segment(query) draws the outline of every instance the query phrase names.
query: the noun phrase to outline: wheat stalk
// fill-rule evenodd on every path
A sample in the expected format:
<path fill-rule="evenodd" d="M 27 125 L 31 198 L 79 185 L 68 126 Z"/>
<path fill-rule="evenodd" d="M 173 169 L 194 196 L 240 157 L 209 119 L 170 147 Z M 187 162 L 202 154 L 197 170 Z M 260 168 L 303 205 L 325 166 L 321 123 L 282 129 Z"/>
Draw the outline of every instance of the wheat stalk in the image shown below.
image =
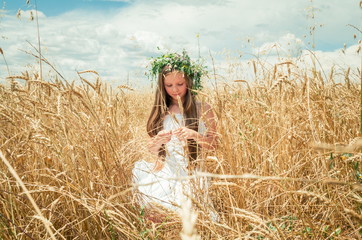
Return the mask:
<path fill-rule="evenodd" d="M 197 232 L 195 228 L 195 226 L 197 219 L 197 214 L 193 212 L 192 208 L 191 201 L 189 198 L 182 203 L 182 207 L 180 211 L 180 215 L 182 222 L 182 227 L 183 225 L 182 231 L 180 234 L 182 240 L 197 240 L 201 239 Z"/>
<path fill-rule="evenodd" d="M 31 195 L 29 191 L 15 170 L 7 160 L 1 151 L 0 152 L 0 157 L 3 162 L 7 167 L 10 172 L 16 180 L 17 182 L 21 187 L 31 203 L 38 216 L 33 216 L 35 217 L 42 221 L 47 231 L 51 238 L 51 239 L 56 240 L 56 238 L 51 228 L 52 225 L 51 222 L 46 219 L 43 215 L 38 206 Z"/>

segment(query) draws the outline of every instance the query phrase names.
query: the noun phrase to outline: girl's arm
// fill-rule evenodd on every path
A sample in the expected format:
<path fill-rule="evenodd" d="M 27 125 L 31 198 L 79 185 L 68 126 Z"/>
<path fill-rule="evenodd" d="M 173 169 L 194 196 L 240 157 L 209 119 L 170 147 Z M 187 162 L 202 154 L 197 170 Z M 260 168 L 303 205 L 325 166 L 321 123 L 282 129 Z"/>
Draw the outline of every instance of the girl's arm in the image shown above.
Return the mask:
<path fill-rule="evenodd" d="M 205 103 L 204 103 L 201 110 L 203 110 L 202 113 L 202 119 L 204 120 L 206 127 L 207 131 L 203 135 L 197 132 L 196 133 L 194 139 L 199 145 L 200 146 L 205 149 L 214 149 L 216 146 L 217 139 L 216 128 L 216 123 L 215 116 L 209 104 Z"/>
<path fill-rule="evenodd" d="M 163 144 L 166 144 L 171 138 L 171 131 L 168 131 L 162 130 L 155 136 L 150 138 L 148 142 L 148 149 L 151 154 L 147 159 L 149 159 L 146 161 L 154 163 L 155 165 L 152 171 L 156 172 L 161 171 L 164 165 L 163 161 L 160 160 L 159 155 L 159 151 Z"/>

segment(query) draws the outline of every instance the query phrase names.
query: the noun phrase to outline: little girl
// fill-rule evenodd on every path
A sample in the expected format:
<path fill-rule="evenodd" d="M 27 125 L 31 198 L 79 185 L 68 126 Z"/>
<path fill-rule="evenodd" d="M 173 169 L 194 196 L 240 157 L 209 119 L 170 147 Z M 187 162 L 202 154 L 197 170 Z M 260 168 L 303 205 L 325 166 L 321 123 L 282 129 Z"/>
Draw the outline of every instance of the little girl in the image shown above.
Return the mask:
<path fill-rule="evenodd" d="M 215 145 L 216 134 L 215 133 L 216 127 L 213 113 L 208 104 L 196 102 L 194 90 L 201 89 L 200 78 L 204 71 L 201 66 L 193 63 L 185 51 L 180 55 L 175 53 L 164 55 L 155 59 L 152 63 L 152 73 L 158 75 L 158 83 L 153 107 L 147 123 L 147 130 L 150 137 L 148 147 L 151 154 L 151 159 L 143 160 L 136 162 L 133 170 L 134 182 L 138 187 L 139 199 L 143 205 L 159 204 L 169 209 L 177 210 L 183 201 L 193 194 L 190 185 L 190 181 L 184 180 L 189 174 L 191 166 L 195 162 L 200 149 L 212 149 Z"/>

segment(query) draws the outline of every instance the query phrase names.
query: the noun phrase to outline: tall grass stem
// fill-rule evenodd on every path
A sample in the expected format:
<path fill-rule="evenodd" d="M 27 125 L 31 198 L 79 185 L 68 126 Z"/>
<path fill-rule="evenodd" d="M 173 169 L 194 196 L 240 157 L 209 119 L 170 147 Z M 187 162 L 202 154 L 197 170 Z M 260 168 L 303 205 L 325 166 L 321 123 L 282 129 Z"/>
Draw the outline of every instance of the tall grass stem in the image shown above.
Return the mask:
<path fill-rule="evenodd" d="M 15 170 L 8 161 L 5 157 L 1 151 L 0 152 L 0 157 L 5 165 L 6 165 L 8 169 L 13 176 L 21 187 L 28 198 L 39 217 L 39 218 L 43 223 L 47 231 L 51 238 L 51 239 L 56 240 L 56 238 L 51 228 L 50 227 L 50 221 L 48 220 L 44 217 L 35 201 L 29 192 L 29 191 L 19 176 Z"/>

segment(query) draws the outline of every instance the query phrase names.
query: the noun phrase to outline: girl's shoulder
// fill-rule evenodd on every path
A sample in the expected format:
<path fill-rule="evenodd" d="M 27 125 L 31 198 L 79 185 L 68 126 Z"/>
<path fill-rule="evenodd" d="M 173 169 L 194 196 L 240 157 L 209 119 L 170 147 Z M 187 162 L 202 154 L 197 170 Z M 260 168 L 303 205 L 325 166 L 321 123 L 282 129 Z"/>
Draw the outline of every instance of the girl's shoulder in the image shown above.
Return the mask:
<path fill-rule="evenodd" d="M 211 109 L 211 107 L 207 102 L 203 101 L 204 102 L 196 101 L 196 105 L 198 109 L 203 109 L 207 110 Z"/>
<path fill-rule="evenodd" d="M 196 106 L 198 114 L 198 116 L 202 116 L 206 114 L 211 111 L 212 108 L 211 107 L 207 102 L 204 102 L 196 101 Z"/>

